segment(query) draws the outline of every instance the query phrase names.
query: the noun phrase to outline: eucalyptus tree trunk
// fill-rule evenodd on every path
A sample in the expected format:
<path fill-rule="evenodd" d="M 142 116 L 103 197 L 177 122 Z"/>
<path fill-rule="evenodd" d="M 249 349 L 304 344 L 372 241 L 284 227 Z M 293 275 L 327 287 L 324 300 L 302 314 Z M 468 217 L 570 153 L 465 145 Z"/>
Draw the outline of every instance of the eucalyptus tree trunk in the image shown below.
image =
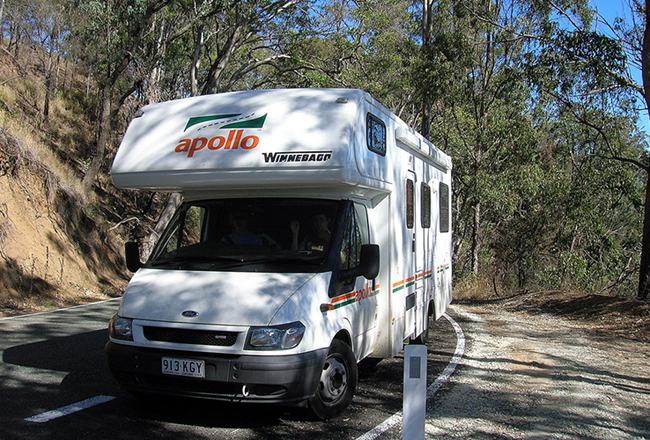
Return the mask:
<path fill-rule="evenodd" d="M 178 193 L 171 193 L 165 207 L 161 213 L 156 225 L 149 237 L 144 243 L 141 252 L 141 258 L 146 261 L 165 228 L 172 218 L 176 210 L 182 201 L 182 196 Z"/>
<path fill-rule="evenodd" d="M 432 49 L 431 39 L 433 30 L 432 28 L 434 0 L 423 0 L 422 29 L 422 45 L 421 50 L 425 60 L 429 60 Z M 431 115 L 431 94 L 429 90 L 421 90 L 421 106 L 421 121 L 420 132 L 424 137 L 428 139 L 430 135 Z"/>
<path fill-rule="evenodd" d="M 104 86 L 102 92 L 102 108 L 99 127 L 99 135 L 92 161 L 83 179 L 82 184 L 86 194 L 90 194 L 90 190 L 98 175 L 103 162 L 106 149 L 112 124 L 111 117 L 111 102 L 113 85 L 112 82 L 107 82 Z"/>
<path fill-rule="evenodd" d="M 190 69 L 190 76 L 191 96 L 198 96 L 198 71 L 203 53 L 204 43 L 205 45 L 204 24 L 200 24 L 196 26 L 194 37 L 194 49 L 192 63 Z"/>
<path fill-rule="evenodd" d="M 4 8 L 5 4 L 5 0 L 0 0 L 0 24 L 2 23 L 3 17 Z M 0 32 L 0 43 L 2 42 L 3 36 L 3 32 Z"/>
<path fill-rule="evenodd" d="M 475 276 L 479 276 L 480 254 L 480 233 L 481 211 L 481 203 L 477 201 L 474 210 L 474 223 L 471 236 L 471 265 L 470 267 L 472 272 Z"/>
<path fill-rule="evenodd" d="M 646 172 L 646 191 L 644 209 L 644 217 L 642 241 L 642 249 L 640 262 L 639 279 L 639 285 L 637 295 L 638 299 L 646 299 L 649 297 L 650 289 L 650 173 Z"/>
<path fill-rule="evenodd" d="M 640 260 L 639 283 L 637 297 L 641 299 L 645 299 L 649 297 L 650 291 L 650 167 L 646 164 L 646 194 L 644 208 L 644 217 L 641 258 Z M 647 0 L 645 3 L 645 25 L 642 49 L 642 71 L 643 93 L 650 116 L 650 29 L 648 25 L 650 24 L 650 11 Z"/>

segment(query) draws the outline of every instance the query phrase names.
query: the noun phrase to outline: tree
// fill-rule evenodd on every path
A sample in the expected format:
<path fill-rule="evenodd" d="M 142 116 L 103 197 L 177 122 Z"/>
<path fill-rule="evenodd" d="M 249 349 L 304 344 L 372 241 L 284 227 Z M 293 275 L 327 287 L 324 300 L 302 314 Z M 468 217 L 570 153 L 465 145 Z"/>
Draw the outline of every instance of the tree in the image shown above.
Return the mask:
<path fill-rule="evenodd" d="M 455 242 L 454 251 L 457 275 L 490 278 L 496 291 L 498 285 L 511 289 L 572 287 L 595 288 L 618 285 L 629 275 L 629 257 L 635 253 L 633 226 L 638 218 L 637 174 L 626 172 L 620 162 L 611 162 L 611 157 L 594 151 L 606 152 L 608 145 L 597 131 L 590 132 L 578 115 L 598 124 L 610 140 L 617 138 L 610 146 L 622 154 L 638 154 L 640 145 L 629 122 L 631 114 L 626 111 L 627 95 L 611 90 L 613 73 L 620 72 L 617 48 L 582 34 L 574 34 L 559 26 L 559 14 L 581 30 L 589 29 L 591 16 L 585 1 L 535 2 L 470 1 L 426 3 L 421 19 L 426 44 L 413 78 L 421 93 L 422 122 L 427 123 L 426 107 L 431 107 L 431 139 L 454 157 Z M 604 208 L 625 217 L 616 223 L 603 216 Z M 600 179 L 600 188 L 590 189 L 594 174 Z M 577 193 L 586 196 L 577 203 Z M 591 53 L 590 63 L 583 57 Z"/>
<path fill-rule="evenodd" d="M 133 91 L 137 84 L 137 79 L 127 81 L 120 94 L 115 97 L 116 87 L 133 62 L 134 56 L 141 48 L 146 35 L 151 31 L 151 25 L 155 17 L 171 0 L 131 0 L 114 2 L 110 0 L 103 3 L 92 1 L 85 3 L 81 9 L 89 15 L 88 26 L 84 34 L 87 41 L 92 42 L 98 56 L 95 62 L 101 73 L 101 107 L 97 141 L 91 164 L 83 179 L 83 185 L 87 194 L 96 179 L 103 162 L 111 131 L 115 111 Z"/>
<path fill-rule="evenodd" d="M 209 54 L 212 57 L 201 94 L 216 93 L 231 90 L 235 84 L 247 75 L 265 65 L 275 65 L 288 56 L 278 50 L 278 41 L 282 35 L 273 33 L 266 33 L 265 29 L 272 28 L 275 21 L 280 19 L 283 14 L 290 13 L 298 3 L 294 0 L 281 0 L 277 1 L 260 0 L 256 1 L 237 3 L 223 13 L 220 25 L 223 27 L 216 38 L 216 42 Z M 248 61 L 240 62 L 236 69 L 229 72 L 227 68 L 232 58 L 239 51 L 245 51 Z"/>
<path fill-rule="evenodd" d="M 513 165 L 513 160 L 530 157 L 516 153 L 533 144 L 531 122 L 526 105 L 529 93 L 516 68 L 519 59 L 524 53 L 526 39 L 516 37 L 515 31 L 526 32 L 516 26 L 531 26 L 530 22 L 517 21 L 517 11 L 512 4 L 497 2 L 466 1 L 458 3 L 437 2 L 436 7 L 442 10 L 428 13 L 441 23 L 431 29 L 435 34 L 422 39 L 430 42 L 424 54 L 419 78 L 424 90 L 432 91 L 422 101 L 436 104 L 431 119 L 432 138 L 454 157 L 456 206 L 457 212 L 455 251 L 457 261 L 467 261 L 467 267 L 459 269 L 479 276 L 482 247 L 492 227 L 488 222 L 504 204 L 508 197 L 503 184 L 504 175 Z M 426 112 L 422 119 L 426 124 Z"/>
<path fill-rule="evenodd" d="M 650 166 L 646 152 L 642 146 L 648 143 L 637 137 L 635 147 L 630 148 L 629 133 L 635 129 L 628 124 L 613 121 L 636 120 L 642 112 L 647 114 L 650 101 L 650 40 L 647 27 L 647 6 L 635 0 L 631 4 L 633 19 L 631 26 L 619 19 L 613 25 L 597 15 L 599 27 L 593 28 L 576 26 L 572 29 L 555 29 L 552 39 L 543 44 L 536 66 L 542 66 L 552 73 L 545 77 L 554 79 L 541 85 L 540 91 L 549 94 L 575 120 L 592 131 L 600 140 L 591 153 L 605 160 L 612 160 L 634 167 L 642 172 L 645 185 L 645 200 L 643 214 L 642 240 L 637 297 L 648 298 L 650 290 Z M 636 83 L 631 71 L 635 67 L 642 72 L 643 86 Z M 643 99 L 643 107 L 639 108 L 636 104 L 635 94 Z M 569 18 L 570 13 L 558 8 L 558 13 Z M 541 77 L 535 72 L 536 81 Z"/>
<path fill-rule="evenodd" d="M 45 94 L 43 112 L 44 119 L 48 119 L 51 98 L 55 91 L 55 73 L 61 60 L 64 46 L 64 37 L 70 31 L 65 16 L 62 12 L 65 8 L 65 4 L 61 2 L 44 1 L 46 2 L 31 2 L 27 8 L 28 16 L 25 21 L 31 25 L 27 32 L 31 42 L 38 48 L 34 53 L 39 54 L 45 78 L 44 82 Z"/>
<path fill-rule="evenodd" d="M 642 249 L 639 274 L 639 284 L 637 296 L 642 299 L 647 299 L 650 295 L 650 167 L 646 160 L 643 166 L 646 172 L 646 188 L 643 232 Z M 643 97 L 646 104 L 646 108 L 650 116 L 650 30 L 648 26 L 650 22 L 650 10 L 646 1 L 642 9 L 640 3 L 635 3 L 638 15 L 643 13 L 643 36 L 641 48 L 641 66 L 643 86 Z"/>
<path fill-rule="evenodd" d="M 644 88 L 635 84 L 625 67 L 631 60 L 642 65 L 643 26 L 626 27 L 618 22 L 608 26 L 616 39 L 593 27 L 586 0 L 447 0 L 415 2 L 408 0 L 253 0 L 151 0 L 101 1 L 86 0 L 68 5 L 76 14 L 69 24 L 51 22 L 45 6 L 36 20 L 29 18 L 29 2 L 16 2 L 4 10 L 12 50 L 29 37 L 42 47 L 43 72 L 56 65 L 57 56 L 63 53 L 86 65 L 97 86 L 97 145 L 83 183 L 89 192 L 112 151 L 111 131 L 130 119 L 135 109 L 151 102 L 233 90 L 275 87 L 354 87 L 366 90 L 454 157 L 454 251 L 457 276 L 490 280 L 495 289 L 523 290 L 559 287 L 626 288 L 640 247 L 633 232 L 639 228 L 640 210 L 639 185 L 647 182 L 647 155 L 631 121 L 640 110 L 631 98 L 634 92 L 645 99 Z M 645 9 L 639 8 L 635 17 L 645 24 Z"/>

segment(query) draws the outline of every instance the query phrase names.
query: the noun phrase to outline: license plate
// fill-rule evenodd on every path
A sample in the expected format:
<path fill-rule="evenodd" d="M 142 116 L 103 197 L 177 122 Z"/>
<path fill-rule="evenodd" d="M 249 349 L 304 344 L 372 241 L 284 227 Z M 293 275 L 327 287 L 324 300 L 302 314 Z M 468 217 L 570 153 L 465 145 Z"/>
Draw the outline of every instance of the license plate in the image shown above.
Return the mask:
<path fill-rule="evenodd" d="M 162 360 L 162 374 L 199 378 L 205 378 L 205 361 L 186 359 L 163 357 Z"/>

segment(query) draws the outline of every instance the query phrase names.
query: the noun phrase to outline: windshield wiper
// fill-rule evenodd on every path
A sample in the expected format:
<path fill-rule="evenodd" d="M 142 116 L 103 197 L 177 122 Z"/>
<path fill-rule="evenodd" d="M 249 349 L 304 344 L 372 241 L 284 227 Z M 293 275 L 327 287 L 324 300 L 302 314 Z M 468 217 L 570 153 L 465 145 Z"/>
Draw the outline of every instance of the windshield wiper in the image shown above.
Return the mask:
<path fill-rule="evenodd" d="M 181 256 L 169 258 L 167 259 L 157 260 L 147 263 L 151 266 L 159 266 L 167 264 L 182 263 L 191 262 L 202 263 L 207 262 L 212 263 L 216 263 L 221 260 L 232 261 L 241 261 L 241 258 L 218 256 L 219 257 L 210 256 L 202 256 L 196 255 L 194 256 Z"/>
<path fill-rule="evenodd" d="M 315 264 L 315 263 L 320 264 L 322 259 L 321 256 L 313 256 L 297 255 L 283 255 L 267 256 L 255 258 L 247 257 L 249 258 L 242 258 L 238 261 L 231 264 L 226 264 L 218 266 L 219 269 L 226 269 L 251 265 L 275 263 L 290 263 Z"/>
<path fill-rule="evenodd" d="M 274 263 L 285 263 L 292 262 L 306 264 L 320 264 L 323 256 L 300 251 L 301 252 L 293 252 L 289 254 L 255 256 L 251 255 L 225 256 L 200 256 L 202 255 L 172 257 L 165 259 L 160 259 L 147 263 L 151 267 L 157 267 L 170 264 L 189 263 L 211 263 L 215 265 L 215 269 L 225 269 L 245 266 L 250 265 Z"/>

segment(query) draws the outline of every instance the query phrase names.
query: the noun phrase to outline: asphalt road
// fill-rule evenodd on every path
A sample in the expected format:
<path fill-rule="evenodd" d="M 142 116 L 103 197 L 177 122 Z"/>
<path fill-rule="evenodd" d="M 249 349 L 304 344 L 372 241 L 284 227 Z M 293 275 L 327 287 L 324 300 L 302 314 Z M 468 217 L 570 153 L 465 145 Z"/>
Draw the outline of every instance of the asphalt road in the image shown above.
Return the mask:
<path fill-rule="evenodd" d="M 162 398 L 140 401 L 118 388 L 106 366 L 103 349 L 107 339 L 107 322 L 118 306 L 117 299 L 105 302 L 63 310 L 0 320 L 0 439 L 67 439 L 71 438 L 156 439 L 172 438 L 176 440 L 209 438 L 228 439 L 316 439 L 402 438 L 399 423 L 388 429 L 378 428 L 402 409 L 403 357 L 385 360 L 374 367 L 361 368 L 356 396 L 344 415 L 328 422 L 312 421 L 299 410 L 272 406 L 225 404 L 208 401 Z M 450 321 L 442 318 L 432 324 L 428 349 L 428 385 L 441 375 L 453 357 L 457 344 L 457 335 Z"/>

